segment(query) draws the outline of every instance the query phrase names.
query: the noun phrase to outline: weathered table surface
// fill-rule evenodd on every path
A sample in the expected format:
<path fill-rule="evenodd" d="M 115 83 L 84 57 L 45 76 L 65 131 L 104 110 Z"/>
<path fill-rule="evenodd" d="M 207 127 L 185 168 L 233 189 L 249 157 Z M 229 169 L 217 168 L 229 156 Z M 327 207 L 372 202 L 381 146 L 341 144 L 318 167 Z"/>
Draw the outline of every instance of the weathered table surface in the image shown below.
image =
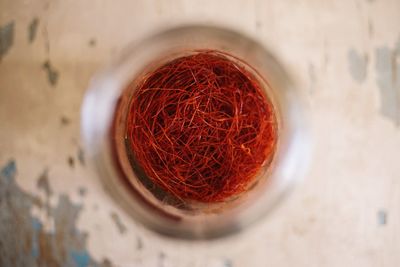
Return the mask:
<path fill-rule="evenodd" d="M 396 0 L 318 1 L 107 1 L 30 1 L 0 0 L 0 266 L 260 266 L 400 266 L 400 2 Z M 79 136 L 80 105 L 90 77 L 131 41 L 139 40 L 159 28 L 190 22 L 223 25 L 245 32 L 263 42 L 285 63 L 300 85 L 309 103 L 314 134 L 314 155 L 309 173 L 288 200 L 262 224 L 248 234 L 213 243 L 190 244 L 158 238 L 134 222 L 108 198 L 94 175 L 87 167 Z"/>

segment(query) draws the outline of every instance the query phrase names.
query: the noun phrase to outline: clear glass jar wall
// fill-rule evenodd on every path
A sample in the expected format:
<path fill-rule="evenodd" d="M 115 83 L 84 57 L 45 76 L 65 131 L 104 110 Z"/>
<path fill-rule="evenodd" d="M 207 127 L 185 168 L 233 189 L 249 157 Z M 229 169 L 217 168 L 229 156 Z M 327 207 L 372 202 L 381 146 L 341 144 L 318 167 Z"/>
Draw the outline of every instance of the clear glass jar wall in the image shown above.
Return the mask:
<path fill-rule="evenodd" d="M 217 27 L 199 26 L 184 26 L 163 31 L 127 48 L 120 57 L 93 78 L 84 100 L 82 111 L 82 134 L 85 147 L 88 152 L 93 168 L 115 201 L 124 208 L 127 213 L 150 229 L 162 234 L 174 237 L 188 239 L 207 239 L 225 236 L 245 229 L 253 223 L 262 220 L 304 174 L 308 164 L 310 145 L 304 101 L 298 89 L 282 66 L 264 46 L 244 35 L 234 31 Z M 262 170 L 251 190 L 236 200 L 212 204 L 190 203 L 189 208 L 181 209 L 153 195 L 142 183 L 129 160 L 129 152 L 126 148 L 125 139 L 126 116 L 132 92 L 125 90 L 128 84 L 155 62 L 161 62 L 202 49 L 218 50 L 233 56 L 233 60 L 238 60 L 261 82 L 266 94 L 275 108 L 278 126 L 278 143 L 272 163 Z"/>

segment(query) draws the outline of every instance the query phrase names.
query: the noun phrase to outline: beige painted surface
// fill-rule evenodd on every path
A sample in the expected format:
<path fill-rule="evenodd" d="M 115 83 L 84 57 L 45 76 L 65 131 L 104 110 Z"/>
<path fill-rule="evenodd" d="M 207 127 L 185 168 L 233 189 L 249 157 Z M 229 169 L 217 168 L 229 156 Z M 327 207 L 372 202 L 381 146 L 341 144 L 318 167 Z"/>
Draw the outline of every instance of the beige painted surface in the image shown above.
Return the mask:
<path fill-rule="evenodd" d="M 400 129 L 399 125 L 400 107 L 400 63 L 400 4 L 399 0 L 343 1 L 326 0 L 288 1 L 84 1 L 30 1 L 0 0 L 0 27 L 14 20 L 15 26 L 14 43 L 0 61 L 0 166 L 15 157 L 18 168 L 17 183 L 32 194 L 43 194 L 36 186 L 37 177 L 48 167 L 50 183 L 54 193 L 50 200 L 55 203 L 59 194 L 68 194 L 74 203 L 82 203 L 84 208 L 78 219 L 78 228 L 88 233 L 87 249 L 95 260 L 102 261 L 105 257 L 116 266 L 255 266 L 350 266 L 354 267 L 385 266 L 400 266 Z M 79 127 L 81 101 L 90 77 L 130 42 L 138 40 L 161 28 L 191 22 L 223 25 L 245 32 L 269 47 L 285 64 L 296 79 L 308 101 L 313 129 L 314 154 L 308 175 L 286 202 L 261 225 L 247 234 L 216 243 L 189 244 L 164 240 L 148 232 L 134 222 L 109 200 L 93 173 L 79 163 L 77 155 L 80 146 Z M 60 74 L 55 86 L 50 85 L 42 65 L 48 59 L 52 67 Z M 39 20 L 36 38 L 31 44 L 28 40 L 28 26 L 36 16 Z M 52 224 L 41 209 L 31 211 L 42 220 L 50 232 Z M 116 212 L 127 230 L 122 235 L 110 215 Z M 78 192 L 79 187 L 88 188 L 84 198 Z M 67 157 L 74 157 L 74 167 L 69 166 Z M 71 121 L 65 125 L 60 122 L 63 115 Z M 138 237 L 142 240 L 143 248 L 137 249 Z M 386 213 L 386 224 L 382 224 L 382 213 Z"/>

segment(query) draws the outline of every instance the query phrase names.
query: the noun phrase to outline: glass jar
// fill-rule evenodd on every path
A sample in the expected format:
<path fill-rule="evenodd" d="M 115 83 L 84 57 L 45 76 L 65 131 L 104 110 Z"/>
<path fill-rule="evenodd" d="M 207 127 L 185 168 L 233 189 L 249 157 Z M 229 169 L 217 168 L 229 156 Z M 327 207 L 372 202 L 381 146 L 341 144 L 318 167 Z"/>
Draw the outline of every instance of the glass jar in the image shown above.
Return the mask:
<path fill-rule="evenodd" d="M 83 102 L 81 127 L 84 145 L 93 167 L 115 201 L 124 208 L 127 213 L 150 229 L 168 236 L 187 239 L 210 239 L 225 236 L 245 229 L 253 223 L 262 220 L 303 175 L 309 159 L 309 139 L 303 101 L 297 89 L 283 67 L 265 47 L 248 37 L 228 29 L 205 26 L 185 26 L 167 30 L 154 35 L 139 43 L 130 45 L 119 57 L 104 70 L 94 77 Z M 243 196 L 220 203 L 186 203 L 185 208 L 177 206 L 166 196 L 154 194 L 130 161 L 129 149 L 126 148 L 125 137 L 126 118 L 132 91 L 124 90 L 132 81 L 156 62 L 160 63 L 203 49 L 220 51 L 232 56 L 232 60 L 238 61 L 258 79 L 275 109 L 277 120 L 278 141 L 272 162 L 264 167 L 249 190 Z"/>

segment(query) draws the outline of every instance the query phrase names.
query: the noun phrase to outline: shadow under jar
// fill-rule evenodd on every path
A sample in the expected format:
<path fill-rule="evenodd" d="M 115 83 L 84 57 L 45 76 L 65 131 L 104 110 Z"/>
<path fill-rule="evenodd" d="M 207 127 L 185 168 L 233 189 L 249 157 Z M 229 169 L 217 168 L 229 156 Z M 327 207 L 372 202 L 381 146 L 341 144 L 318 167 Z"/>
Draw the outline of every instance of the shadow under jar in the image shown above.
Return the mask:
<path fill-rule="evenodd" d="M 185 26 L 164 31 L 129 47 L 116 61 L 94 78 L 86 95 L 82 110 L 82 130 L 85 147 L 91 158 L 96 171 L 115 201 L 123 207 L 133 218 L 152 230 L 165 235 L 187 239 L 208 239 L 220 237 L 237 232 L 264 218 L 294 184 L 303 174 L 307 166 L 309 147 L 305 118 L 303 114 L 304 105 L 298 92 L 280 63 L 262 46 L 253 40 L 239 33 L 222 28 L 202 26 Z M 146 120 L 150 125 L 157 116 L 150 116 L 138 126 L 134 117 L 137 112 L 138 94 L 150 88 L 145 86 L 152 79 L 158 80 L 156 72 L 178 60 L 195 58 L 208 53 L 229 63 L 232 68 L 231 77 L 239 70 L 259 89 L 266 105 L 259 113 L 267 107 L 271 130 L 268 136 L 268 146 L 262 151 L 268 151 L 259 163 L 259 167 L 251 170 L 247 176 L 248 180 L 240 185 L 240 190 L 233 191 L 239 186 L 229 186 L 229 176 L 220 189 L 221 193 L 225 187 L 234 190 L 228 194 L 206 193 L 202 198 L 185 192 L 191 188 L 179 184 L 173 188 L 160 178 L 154 168 L 146 168 L 140 155 L 147 156 L 152 150 L 152 144 L 146 138 L 154 134 L 154 127 L 146 127 Z M 147 133 L 142 130 L 142 139 L 136 138 L 135 127 L 149 128 Z M 140 105 L 152 102 L 159 94 L 155 92 L 150 99 L 144 99 Z M 229 117 L 234 115 L 232 110 L 223 107 L 222 113 Z M 175 170 L 174 166 L 170 166 L 172 161 L 167 164 L 161 160 L 160 166 Z M 195 115 L 192 110 L 190 123 L 181 124 L 189 128 Z M 173 104 L 170 116 L 176 116 L 177 109 Z M 146 144 L 141 147 L 137 140 L 147 140 Z M 169 84 L 177 74 L 167 77 Z M 194 193 L 202 193 L 193 186 Z M 157 114 L 168 112 L 160 109 Z M 171 172 L 171 176 L 177 177 L 177 173 Z M 243 151 L 250 150 L 242 145 Z M 212 169 L 207 175 L 212 176 Z M 196 184 L 195 180 L 190 182 Z"/>

